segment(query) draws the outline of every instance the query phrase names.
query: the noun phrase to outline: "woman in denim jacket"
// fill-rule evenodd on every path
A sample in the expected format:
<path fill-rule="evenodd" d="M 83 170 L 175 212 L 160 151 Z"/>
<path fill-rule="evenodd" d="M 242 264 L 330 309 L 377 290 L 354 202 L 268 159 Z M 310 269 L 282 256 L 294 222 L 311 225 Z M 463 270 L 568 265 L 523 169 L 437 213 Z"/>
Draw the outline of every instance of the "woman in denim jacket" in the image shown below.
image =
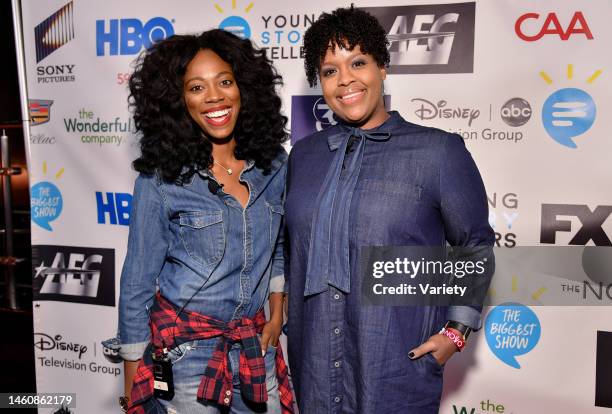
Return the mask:
<path fill-rule="evenodd" d="M 289 360 L 299 408 L 302 414 L 346 413 L 363 414 L 434 414 L 438 412 L 442 387 L 443 364 L 462 346 L 469 331 L 480 327 L 480 306 L 367 306 L 362 302 L 362 277 L 359 266 L 367 246 L 452 246 L 471 248 L 474 253 L 489 258 L 495 235 L 488 223 L 487 200 L 481 177 L 460 136 L 406 122 L 397 112 L 384 110 L 383 82 L 390 59 L 386 32 L 372 15 L 352 7 L 324 14 L 309 28 L 304 37 L 306 75 L 312 87 L 320 80 L 324 100 L 340 122 L 336 125 L 299 140 L 292 149 L 287 172 L 286 211 L 288 257 L 287 266 Z M 491 278 L 483 278 L 480 288 L 485 290 Z M 395 94 L 410 93 L 402 89 L 391 91 Z"/>
<path fill-rule="evenodd" d="M 282 354 L 277 345 L 282 323 L 283 277 L 282 236 L 278 234 L 282 220 L 286 154 L 281 144 L 286 140 L 286 118 L 280 114 L 281 102 L 275 90 L 282 81 L 263 52 L 254 49 L 251 43 L 225 31 L 211 30 L 198 35 L 176 35 L 154 45 L 141 57 L 129 83 L 135 124 L 142 137 L 140 142 L 141 156 L 132 164 L 140 174 L 135 184 L 127 253 L 121 278 L 119 309 L 119 338 L 105 344 L 115 348 L 125 360 L 125 390 L 130 413 L 181 413 L 254 412 L 281 413 L 291 410 L 291 398 Z M 269 296 L 270 319 L 266 322 L 262 309 Z"/>

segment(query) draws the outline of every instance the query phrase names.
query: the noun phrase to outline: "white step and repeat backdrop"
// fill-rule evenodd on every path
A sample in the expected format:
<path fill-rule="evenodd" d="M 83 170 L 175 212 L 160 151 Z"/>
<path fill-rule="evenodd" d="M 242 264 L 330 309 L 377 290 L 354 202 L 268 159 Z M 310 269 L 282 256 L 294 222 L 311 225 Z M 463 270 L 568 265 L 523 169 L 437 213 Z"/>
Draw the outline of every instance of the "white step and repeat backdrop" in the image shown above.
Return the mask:
<path fill-rule="evenodd" d="M 38 392 L 77 392 L 77 406 L 69 412 L 94 414 L 118 411 L 117 396 L 122 395 L 122 364 L 116 355 L 104 354 L 99 341 L 115 335 L 119 278 L 125 253 L 134 173 L 130 165 L 137 153 L 137 141 L 126 103 L 127 83 L 135 56 L 154 41 L 176 33 L 196 33 L 216 26 L 239 32 L 267 50 L 284 78 L 283 109 L 291 121 L 292 142 L 336 122 L 316 90 L 307 88 L 301 55 L 302 35 L 320 13 L 348 4 L 334 0 L 311 0 L 307 2 L 278 2 L 269 0 L 163 1 L 23 0 L 22 7 L 31 126 L 30 154 L 36 371 Z M 608 115 L 612 107 L 611 2 L 487 0 L 467 2 L 416 0 L 373 0 L 356 2 L 378 17 L 391 36 L 391 65 L 385 87 L 392 107 L 410 121 L 461 133 L 480 168 L 489 194 L 490 218 L 501 246 L 572 245 L 610 245 L 612 200 L 612 120 Z M 612 310 L 607 307 L 521 307 L 525 295 L 546 293 L 526 291 L 513 283 L 510 292 L 521 311 L 509 314 L 502 306 L 485 308 L 486 326 L 471 341 L 465 353 L 455 356 L 445 370 L 445 391 L 440 413 L 459 414 L 506 413 L 604 413 L 612 407 L 610 372 L 601 368 L 612 355 Z M 507 328 L 528 323 L 532 328 L 521 335 Z M 600 300 L 612 302 L 612 288 Z M 420 40 L 409 37 L 415 34 L 429 35 Z"/>

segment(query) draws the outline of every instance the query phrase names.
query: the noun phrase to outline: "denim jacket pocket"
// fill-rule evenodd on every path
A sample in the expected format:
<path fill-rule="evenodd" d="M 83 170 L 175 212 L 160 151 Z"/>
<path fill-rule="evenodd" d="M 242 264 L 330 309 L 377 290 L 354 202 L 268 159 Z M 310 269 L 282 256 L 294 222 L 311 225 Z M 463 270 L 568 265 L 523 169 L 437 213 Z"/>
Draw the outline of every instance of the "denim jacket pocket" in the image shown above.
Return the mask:
<path fill-rule="evenodd" d="M 184 246 L 189 256 L 202 265 L 208 265 L 219 261 L 223 256 L 225 245 L 225 236 L 222 211 L 219 210 L 215 211 L 195 211 L 183 212 L 179 214 L 180 236 Z"/>
<path fill-rule="evenodd" d="M 269 211 L 269 235 L 270 247 L 274 248 L 278 237 L 282 220 L 284 213 L 284 207 L 280 204 L 271 204 L 266 201 Z"/>

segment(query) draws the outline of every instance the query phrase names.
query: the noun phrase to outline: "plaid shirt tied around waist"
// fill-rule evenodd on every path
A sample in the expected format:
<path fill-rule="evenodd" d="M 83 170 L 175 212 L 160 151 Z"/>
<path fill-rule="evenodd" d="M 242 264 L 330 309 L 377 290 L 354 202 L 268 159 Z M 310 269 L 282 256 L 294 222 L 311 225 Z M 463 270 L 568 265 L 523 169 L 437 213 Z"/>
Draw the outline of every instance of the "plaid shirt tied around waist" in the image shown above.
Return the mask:
<path fill-rule="evenodd" d="M 156 356 L 163 356 L 164 348 L 171 344 L 175 345 L 195 340 L 219 337 L 217 345 L 208 363 L 198 389 L 198 399 L 204 399 L 225 406 L 231 405 L 232 392 L 232 373 L 228 358 L 228 353 L 233 343 L 237 342 L 241 343 L 239 370 L 242 396 L 246 399 L 258 403 L 267 402 L 267 393 L 265 364 L 257 334 L 262 332 L 266 320 L 263 309 L 258 312 L 253 319 L 244 318 L 233 320 L 228 323 L 194 312 L 184 310 L 177 315 L 179 309 L 158 293 L 151 311 L 151 321 L 152 341 L 151 345 L 144 354 L 134 378 L 128 414 L 142 414 L 155 412 L 153 363 L 151 347 Z M 293 399 L 288 374 L 288 368 L 284 360 L 280 342 L 276 352 L 275 365 L 283 414 L 293 413 Z"/>

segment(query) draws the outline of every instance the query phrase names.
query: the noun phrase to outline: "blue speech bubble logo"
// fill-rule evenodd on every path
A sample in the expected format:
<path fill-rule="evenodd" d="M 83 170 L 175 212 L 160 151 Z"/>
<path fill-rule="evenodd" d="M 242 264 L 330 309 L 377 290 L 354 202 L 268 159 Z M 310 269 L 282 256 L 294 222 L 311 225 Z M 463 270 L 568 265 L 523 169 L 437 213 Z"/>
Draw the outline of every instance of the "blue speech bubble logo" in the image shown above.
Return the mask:
<path fill-rule="evenodd" d="M 492 352 L 502 361 L 508 365 L 515 368 L 520 369 L 521 367 L 515 357 L 529 353 L 536 346 L 540 338 L 541 332 L 541 327 L 539 319 L 531 309 L 521 304 L 515 303 L 505 303 L 496 307 L 490 311 L 486 319 L 485 326 L 485 333 L 487 342 Z"/>
<path fill-rule="evenodd" d="M 591 96 L 583 90 L 575 88 L 565 88 L 557 91 L 548 97 L 543 106 L 542 111 L 542 121 L 546 131 L 555 141 L 562 145 L 572 148 L 577 148 L 577 145 L 573 142 L 573 138 L 586 132 L 594 123 L 596 116 L 596 106 Z"/>
<path fill-rule="evenodd" d="M 61 213 L 63 204 L 62 194 L 56 186 L 49 182 L 40 182 L 31 187 L 31 217 L 32 221 L 44 229 L 49 231 L 53 231 L 49 223 L 57 219 Z"/>
<path fill-rule="evenodd" d="M 239 16 L 229 16 L 222 21 L 219 26 L 219 29 L 225 30 L 232 33 L 237 36 L 243 39 L 250 39 L 251 35 L 251 29 L 249 23 L 243 18 Z"/>

